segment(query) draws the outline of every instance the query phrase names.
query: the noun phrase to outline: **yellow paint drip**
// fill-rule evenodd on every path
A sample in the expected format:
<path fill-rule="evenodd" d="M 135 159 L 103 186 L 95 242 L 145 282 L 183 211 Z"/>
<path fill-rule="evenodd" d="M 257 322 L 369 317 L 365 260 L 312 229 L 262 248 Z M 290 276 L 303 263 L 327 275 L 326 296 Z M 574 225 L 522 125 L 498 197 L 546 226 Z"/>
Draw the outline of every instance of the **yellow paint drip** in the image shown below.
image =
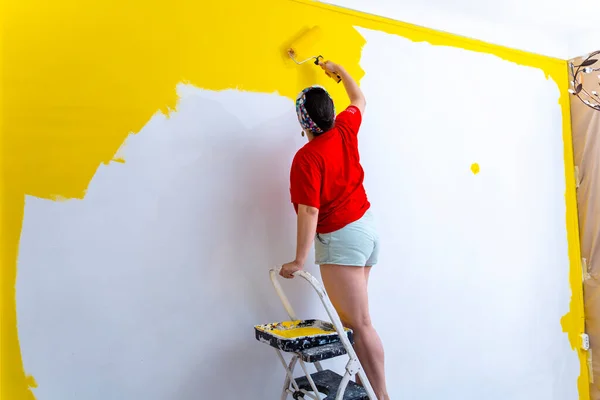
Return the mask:
<path fill-rule="evenodd" d="M 477 174 L 480 172 L 480 167 L 478 163 L 474 163 L 471 165 L 471 169 L 472 173 L 476 175 Z"/>
<path fill-rule="evenodd" d="M 563 328 L 575 349 L 584 324 L 577 218 L 571 142 L 567 69 L 564 61 L 510 49 L 369 15 L 303 0 L 275 0 L 204 2 L 184 0 L 175 3 L 140 0 L 109 0 L 86 2 L 78 0 L 6 0 L 0 3 L 2 92 L 0 98 L 1 153 L 0 157 L 1 201 L 2 338 L 0 398 L 14 400 L 33 399 L 34 380 L 23 369 L 17 329 L 15 295 L 16 265 L 25 194 L 47 199 L 82 198 L 98 166 L 111 161 L 128 135 L 141 129 L 157 110 L 167 113 L 177 107 L 176 84 L 186 82 L 208 90 L 235 89 L 278 94 L 293 99 L 303 87 L 316 83 L 326 86 L 341 110 L 347 103 L 342 85 L 336 85 L 311 63 L 298 66 L 286 55 L 287 47 L 307 28 L 317 24 L 323 29 L 319 52 L 344 65 L 354 77 L 360 80 L 364 74 L 359 65 L 364 38 L 353 28 L 358 26 L 399 35 L 414 41 L 492 54 L 520 65 L 538 68 L 560 85 L 567 185 L 567 226 L 573 297 L 570 312 L 563 319 Z M 582 365 L 579 387 L 580 399 L 590 398 L 585 354 L 579 352 Z"/>

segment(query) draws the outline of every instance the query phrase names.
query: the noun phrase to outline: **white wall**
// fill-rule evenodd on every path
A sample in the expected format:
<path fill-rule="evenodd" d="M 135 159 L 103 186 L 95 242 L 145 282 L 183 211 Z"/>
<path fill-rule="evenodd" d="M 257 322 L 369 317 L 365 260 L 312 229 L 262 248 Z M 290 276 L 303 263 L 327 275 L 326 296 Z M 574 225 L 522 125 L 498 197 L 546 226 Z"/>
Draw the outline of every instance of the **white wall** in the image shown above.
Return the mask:
<path fill-rule="evenodd" d="M 18 268 L 17 297 L 20 342 L 26 371 L 36 377 L 38 400 L 223 399 L 273 399 L 279 394 L 284 374 L 273 351 L 253 338 L 252 325 L 286 318 L 268 279 L 267 268 L 288 261 L 294 253 L 295 216 L 289 200 L 288 177 L 292 154 L 303 144 L 291 100 L 276 95 L 231 91 L 215 92 L 179 85 L 180 107 L 169 119 L 157 113 L 139 134 L 129 137 L 121 152 L 127 163 L 100 166 L 83 201 L 53 202 L 27 197 Z M 521 67 L 494 57 L 451 48 L 440 48 L 373 31 L 360 30 L 367 40 L 361 64 L 367 74 L 362 83 L 369 103 L 359 138 L 367 189 L 378 219 L 382 240 L 381 263 L 373 269 L 370 291 L 372 315 L 386 347 L 391 398 L 466 400 L 577 400 L 578 360 L 560 326 L 560 318 L 568 311 L 569 297 L 561 124 L 557 86 L 539 70 Z M 325 318 L 316 299 L 304 282 L 284 282 L 301 316 Z M 482 172 L 473 176 L 469 165 L 479 162 Z"/>
<path fill-rule="evenodd" d="M 600 29 L 597 24 L 586 25 L 582 24 L 580 28 L 572 30 L 569 34 L 569 50 L 568 59 L 576 58 L 600 49 Z M 600 3 L 598 3 L 598 11 L 592 14 L 596 16 L 600 15 Z"/>
<path fill-rule="evenodd" d="M 569 59 L 600 48 L 600 30 L 596 29 L 598 17 L 600 13 L 600 2 L 593 0 L 525 0 L 498 1 L 494 0 L 423 0 L 419 1 L 401 0 L 327 0 L 323 2 L 416 24 L 513 48 L 564 59 Z"/>

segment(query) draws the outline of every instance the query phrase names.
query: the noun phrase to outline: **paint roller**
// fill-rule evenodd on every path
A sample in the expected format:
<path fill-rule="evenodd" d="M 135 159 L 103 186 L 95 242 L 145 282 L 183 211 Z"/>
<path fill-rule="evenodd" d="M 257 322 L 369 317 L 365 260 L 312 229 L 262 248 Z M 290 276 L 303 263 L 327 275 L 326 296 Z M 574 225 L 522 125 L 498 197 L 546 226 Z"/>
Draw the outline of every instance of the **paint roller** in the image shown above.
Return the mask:
<path fill-rule="evenodd" d="M 320 55 L 309 55 L 312 54 L 319 54 L 314 49 L 314 48 L 323 35 L 320 26 L 314 26 L 307 31 L 291 44 L 287 51 L 289 56 L 296 64 L 300 65 L 312 60 L 314 60 L 314 64 L 318 65 L 323 61 L 323 57 Z M 342 80 L 341 76 L 334 72 L 333 75 L 326 70 L 327 75 L 338 83 Z"/>

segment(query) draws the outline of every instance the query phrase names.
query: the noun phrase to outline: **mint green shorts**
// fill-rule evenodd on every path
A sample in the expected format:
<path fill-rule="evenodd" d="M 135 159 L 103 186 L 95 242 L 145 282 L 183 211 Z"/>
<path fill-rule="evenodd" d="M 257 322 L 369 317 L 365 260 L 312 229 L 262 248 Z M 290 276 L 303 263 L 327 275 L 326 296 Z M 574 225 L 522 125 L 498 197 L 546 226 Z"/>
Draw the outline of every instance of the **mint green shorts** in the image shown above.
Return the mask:
<path fill-rule="evenodd" d="M 362 267 L 375 265 L 378 261 L 379 247 L 379 238 L 377 232 L 373 215 L 369 208 L 362 218 L 336 231 L 325 234 L 317 234 L 315 238 L 315 264 L 320 265 L 328 264 L 337 265 L 358 266 Z"/>

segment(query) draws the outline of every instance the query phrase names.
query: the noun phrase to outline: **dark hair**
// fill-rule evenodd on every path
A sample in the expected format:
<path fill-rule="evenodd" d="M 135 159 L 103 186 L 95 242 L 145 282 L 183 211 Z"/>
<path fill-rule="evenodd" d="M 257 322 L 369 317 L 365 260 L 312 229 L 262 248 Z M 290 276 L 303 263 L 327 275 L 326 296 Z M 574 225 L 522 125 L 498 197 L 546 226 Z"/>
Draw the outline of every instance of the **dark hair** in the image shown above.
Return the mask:
<path fill-rule="evenodd" d="M 305 107 L 308 114 L 314 123 L 321 129 L 326 132 L 332 128 L 335 122 L 334 107 L 333 101 L 327 92 L 321 88 L 312 88 L 305 93 Z M 318 136 L 319 134 L 314 135 Z"/>

